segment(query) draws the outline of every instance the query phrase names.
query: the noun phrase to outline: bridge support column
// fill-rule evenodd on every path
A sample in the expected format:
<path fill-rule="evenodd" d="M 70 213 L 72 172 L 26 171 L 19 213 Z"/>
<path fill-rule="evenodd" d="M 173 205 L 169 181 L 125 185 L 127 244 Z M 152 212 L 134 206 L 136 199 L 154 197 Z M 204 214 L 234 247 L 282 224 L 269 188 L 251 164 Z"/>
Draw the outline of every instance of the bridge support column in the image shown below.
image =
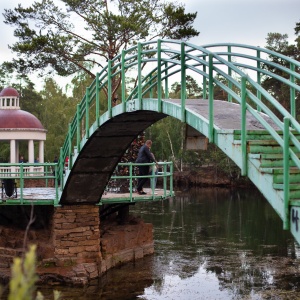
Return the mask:
<path fill-rule="evenodd" d="M 71 266 L 74 277 L 84 282 L 99 276 L 99 272 L 101 260 L 100 243 L 100 227 L 99 207 L 88 205 L 76 205 L 72 206 L 55 207 L 53 219 L 53 235 L 54 253 L 55 261 L 57 266 Z"/>
<path fill-rule="evenodd" d="M 83 205 L 68 205 L 70 206 L 54 207 L 52 225 L 53 257 L 43 259 L 43 263 L 53 263 L 54 267 L 51 272 L 46 266 L 45 272 L 50 275 L 53 270 L 52 281 L 57 274 L 67 282 L 71 282 L 76 285 L 85 285 L 99 277 L 111 268 L 141 258 L 154 252 L 153 235 L 153 228 L 152 224 L 146 223 L 141 219 L 133 216 L 128 216 L 128 206 L 124 208 L 122 219 L 124 218 L 125 224 L 119 224 L 119 217 L 102 221 L 100 235 L 100 221 L 99 206 Z"/>

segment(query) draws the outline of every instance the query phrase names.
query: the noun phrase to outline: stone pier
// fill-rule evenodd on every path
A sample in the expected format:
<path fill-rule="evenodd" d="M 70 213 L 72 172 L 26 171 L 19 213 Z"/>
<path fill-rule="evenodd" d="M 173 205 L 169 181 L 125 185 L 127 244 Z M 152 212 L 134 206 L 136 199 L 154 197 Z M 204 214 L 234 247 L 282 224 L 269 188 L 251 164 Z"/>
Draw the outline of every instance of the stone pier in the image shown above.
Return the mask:
<path fill-rule="evenodd" d="M 99 206 L 81 205 L 78 206 L 69 206 L 57 207 L 54 209 L 53 222 L 53 234 L 54 256 L 55 263 L 57 267 L 69 267 L 70 271 L 67 276 L 71 277 L 72 281 L 78 282 L 84 284 L 91 279 L 99 277 L 99 273 L 101 260 L 100 241 L 100 229 Z"/>
<path fill-rule="evenodd" d="M 149 223 L 144 223 L 142 219 L 134 218 L 128 224 L 120 225 L 112 222 L 108 222 L 102 226 L 101 245 L 101 249 L 102 259 L 100 272 L 103 273 L 111 268 L 127 262 L 142 258 L 147 255 L 154 253 L 153 232 L 153 225 Z"/>
<path fill-rule="evenodd" d="M 80 206 L 67 206 L 55 208 L 53 219 L 53 226 L 54 256 L 58 263 L 62 264 L 76 262 L 84 263 L 89 262 L 100 262 L 101 258 L 100 249 L 100 229 L 99 208 L 95 206 L 82 205 Z"/>
<path fill-rule="evenodd" d="M 55 267 L 45 268 L 39 273 L 44 279 L 43 272 L 48 274 L 52 273 L 59 274 L 64 277 L 66 282 L 70 282 L 73 284 L 85 285 L 91 280 L 99 277 L 111 268 L 121 264 L 141 258 L 154 252 L 153 235 L 153 228 L 152 224 L 144 223 L 142 219 L 136 218 L 130 216 L 125 224 L 118 222 L 117 219 L 111 219 L 104 221 L 100 228 L 99 206 L 83 205 L 54 207 L 52 227 L 53 246 L 54 250 L 53 258 L 43 262 L 51 261 L 55 263 Z"/>

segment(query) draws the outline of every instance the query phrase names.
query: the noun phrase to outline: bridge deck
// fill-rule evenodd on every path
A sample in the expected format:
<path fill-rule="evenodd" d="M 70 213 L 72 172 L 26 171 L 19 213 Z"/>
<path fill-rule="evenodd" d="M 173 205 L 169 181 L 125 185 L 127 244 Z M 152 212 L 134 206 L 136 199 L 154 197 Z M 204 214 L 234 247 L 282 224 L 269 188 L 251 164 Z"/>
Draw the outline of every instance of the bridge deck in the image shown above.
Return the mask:
<path fill-rule="evenodd" d="M 17 196 L 13 195 L 12 197 L 6 197 L 5 195 L 1 195 L 0 202 L 0 204 L 19 204 L 30 205 L 31 203 L 45 205 L 51 205 L 55 204 L 56 195 L 56 191 L 55 188 L 49 187 L 42 187 L 38 188 L 23 188 L 22 191 L 22 196 L 20 188 L 17 188 Z"/>
<path fill-rule="evenodd" d="M 11 197 L 9 198 L 4 196 L 0 198 L 0 205 L 11 204 L 19 204 L 30 205 L 31 203 L 43 205 L 54 205 L 56 196 L 55 193 L 55 188 L 45 187 L 41 188 L 24 188 L 22 198 L 21 196 L 21 192 L 19 188 L 17 190 L 17 197 Z M 144 189 L 147 194 L 145 195 L 139 195 L 136 193 L 132 193 L 132 200 L 130 197 L 130 193 L 120 193 L 106 192 L 104 193 L 100 202 L 101 204 L 116 203 L 123 203 L 144 201 L 165 199 L 171 193 L 168 191 L 166 191 L 166 195 L 163 189 L 155 189 L 154 194 L 150 188 L 148 189 Z"/>
<path fill-rule="evenodd" d="M 132 193 L 132 199 L 131 201 L 130 194 L 131 193 L 110 193 L 108 192 L 103 195 L 100 202 L 104 204 L 118 202 L 139 202 L 153 200 L 159 200 L 168 198 L 168 194 L 170 197 L 170 192 L 166 190 L 165 192 L 164 189 L 155 189 L 154 193 L 151 192 L 153 191 L 149 188 L 144 188 L 144 191 L 148 194 L 144 195 L 140 195 L 136 193 Z"/>
<path fill-rule="evenodd" d="M 241 108 L 240 104 L 219 100 L 214 100 L 214 124 L 220 129 L 224 129 L 241 130 Z M 209 118 L 209 101 L 205 99 L 186 99 L 186 108 L 197 113 L 202 116 L 208 120 Z M 252 115 L 248 110 L 246 114 L 247 123 L 246 121 L 247 130 L 263 130 L 265 129 Z M 266 115 L 262 113 L 263 118 L 275 129 L 278 129 L 274 122 Z M 181 101 L 180 99 L 167 99 L 166 102 L 176 103 L 176 104 L 180 105 Z"/>

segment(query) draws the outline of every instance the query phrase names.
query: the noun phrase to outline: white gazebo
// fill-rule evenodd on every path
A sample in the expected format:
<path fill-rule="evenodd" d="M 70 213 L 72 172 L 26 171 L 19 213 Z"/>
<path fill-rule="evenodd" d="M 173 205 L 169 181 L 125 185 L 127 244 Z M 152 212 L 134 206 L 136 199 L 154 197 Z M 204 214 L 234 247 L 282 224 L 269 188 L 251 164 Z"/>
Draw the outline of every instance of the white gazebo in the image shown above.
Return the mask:
<path fill-rule="evenodd" d="M 44 163 L 44 143 L 46 139 L 46 131 L 38 118 L 30 113 L 20 109 L 20 99 L 18 91 L 10 86 L 2 90 L 0 94 L 0 142 L 5 141 L 10 143 L 10 163 L 19 163 L 20 156 L 19 149 L 19 141 L 28 141 L 28 163 L 35 163 L 35 157 L 38 157 L 40 163 Z M 38 154 L 34 154 L 34 143 L 38 143 Z"/>

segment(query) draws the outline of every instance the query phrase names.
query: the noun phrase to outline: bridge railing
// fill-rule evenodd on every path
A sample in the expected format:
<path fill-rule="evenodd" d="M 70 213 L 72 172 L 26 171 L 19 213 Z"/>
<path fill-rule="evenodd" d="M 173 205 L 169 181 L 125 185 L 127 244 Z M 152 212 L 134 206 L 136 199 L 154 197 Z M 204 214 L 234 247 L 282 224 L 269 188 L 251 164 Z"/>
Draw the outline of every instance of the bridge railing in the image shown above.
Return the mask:
<path fill-rule="evenodd" d="M 240 97 L 242 93 L 241 82 L 243 76 L 250 77 L 247 72 L 256 72 L 256 81 L 260 87 L 256 91 L 258 102 L 255 107 L 258 111 L 262 110 L 262 97 L 264 89 L 260 86 L 263 76 L 273 78 L 287 85 L 290 90 L 290 115 L 295 118 L 296 112 L 295 95 L 300 89 L 296 82 L 300 77 L 296 69 L 300 67 L 300 63 L 293 59 L 263 48 L 237 44 L 214 44 L 201 47 L 186 42 L 165 40 L 159 40 L 139 44 L 122 52 L 112 60 L 98 73 L 96 78 L 91 85 L 87 88 L 86 93 L 78 107 L 76 115 L 70 125 L 68 136 L 63 147 L 63 160 L 67 155 L 71 156 L 74 144 L 80 152 L 82 139 L 89 137 L 90 126 L 95 122 L 99 122 L 100 112 L 107 110 L 105 117 L 110 118 L 112 114 L 112 84 L 113 78 L 121 78 L 122 82 L 122 109 L 125 110 L 126 102 L 135 99 L 139 99 L 141 106 L 142 98 L 148 94 L 153 96 L 153 90 L 157 89 L 158 111 L 161 107 L 162 85 L 165 89 L 165 96 L 168 96 L 168 79 L 179 73 L 182 84 L 181 94 L 182 120 L 184 122 L 186 91 L 185 93 L 187 69 L 203 77 L 203 97 L 213 98 L 214 87 L 218 86 L 228 94 L 228 101 L 235 100 L 240 103 Z M 136 68 L 137 84 L 127 96 L 125 91 L 129 89 L 125 79 L 125 73 Z M 290 66 L 289 68 L 262 57 L 263 54 L 283 61 Z M 276 109 L 278 109 L 278 100 L 267 97 L 267 101 Z M 151 65 L 149 74 L 141 73 L 145 65 Z M 255 55 L 247 53 L 234 49 L 242 49 L 248 51 L 254 51 Z M 101 91 L 109 101 L 101 99 Z M 210 135 L 212 140 L 213 125 L 211 125 Z M 181 48 L 177 49 L 169 46 L 174 45 Z M 267 69 L 272 67 L 273 73 Z M 214 116 L 212 108 L 210 116 Z M 284 116 L 280 118 L 282 123 Z M 72 167 L 72 160 L 69 166 Z"/>
<path fill-rule="evenodd" d="M 299 66 L 300 68 L 300 62 L 294 59 L 268 49 L 252 46 L 232 43 L 230 44 L 212 44 L 203 46 L 204 48 L 213 52 L 216 56 L 221 57 L 227 62 L 233 65 L 243 71 L 243 75 L 247 75 L 251 71 L 253 76 L 248 77 L 254 78 L 259 85 L 262 83 L 263 79 L 271 78 L 287 86 L 289 93 L 289 106 L 285 107 L 295 119 L 296 117 L 296 93 L 299 92 L 299 86 L 296 81 L 300 79 Z M 232 72 L 237 72 L 233 69 L 228 65 L 228 74 L 232 76 Z M 259 89 L 256 96 L 260 99 L 262 99 L 262 95 Z M 220 61 L 216 64 L 223 64 L 225 63 Z M 228 98 L 230 101 L 230 94 Z M 275 102 L 273 105 L 277 106 Z"/>
<path fill-rule="evenodd" d="M 156 164 L 154 163 L 119 163 L 114 175 L 111 178 L 112 183 L 106 189 L 106 193 L 114 193 L 118 194 L 122 193 L 122 199 L 126 202 L 133 202 L 137 200 L 140 196 L 136 192 L 136 188 L 137 182 L 139 178 L 146 178 L 150 180 L 150 193 L 143 197 L 143 199 L 149 198 L 154 199 L 158 199 L 170 197 L 174 196 L 173 185 L 173 162 L 159 162 L 157 165 L 157 169 L 155 168 Z M 149 166 L 151 171 L 148 175 L 144 175 L 142 176 L 137 174 L 136 169 L 139 165 Z M 109 198 L 111 199 L 104 199 L 100 200 L 100 203 L 107 203 L 115 201 L 120 199 L 114 197 Z M 160 187 L 159 191 L 163 192 L 158 195 L 156 185 Z"/>
<path fill-rule="evenodd" d="M 186 84 L 185 80 L 188 69 L 203 78 L 203 98 L 209 99 L 209 127 L 208 136 L 211 143 L 214 138 L 214 91 L 217 86 L 228 94 L 228 101 L 239 103 L 241 107 L 241 126 L 242 154 L 243 158 L 241 169 L 243 175 L 247 175 L 247 156 L 246 111 L 250 112 L 256 119 L 270 134 L 278 144 L 282 147 L 284 155 L 285 200 L 287 204 L 289 197 L 289 163 L 291 159 L 299 170 L 300 168 L 300 161 L 296 153 L 300 151 L 300 144 L 297 137 L 300 133 L 300 127 L 296 118 L 297 114 L 296 98 L 300 92 L 300 87 L 298 83 L 300 79 L 300 62 L 270 50 L 252 46 L 237 44 L 214 44 L 201 47 L 187 43 L 181 42 L 181 49 L 162 48 L 162 43 L 169 43 L 169 41 L 157 41 L 157 60 L 161 62 L 142 79 L 142 87 L 136 88 L 132 91 L 129 97 L 134 98 L 145 97 L 146 93 L 155 86 L 161 90 L 161 81 L 174 74 L 180 73 L 182 87 L 181 92 L 181 120 L 185 123 L 185 116 Z M 279 101 L 284 99 L 277 99 L 267 90 L 261 85 L 263 80 L 275 80 L 282 85 L 281 90 L 289 90 L 289 104 L 284 107 Z M 277 128 L 272 127 L 263 114 L 267 115 L 275 124 Z M 147 57 L 139 59 L 143 63 L 150 61 Z M 162 53 L 170 55 L 163 58 Z M 159 105 L 159 97 L 161 93 L 157 92 Z"/>
<path fill-rule="evenodd" d="M 60 177 L 58 171 L 58 164 L 54 163 L 17 163 L 13 164 L 7 163 L 0 163 L 0 183 L 1 187 L 0 198 L 0 203 L 5 204 L 24 205 L 28 204 L 41 205 L 59 205 L 59 189 L 61 185 Z M 155 185 L 151 185 L 151 193 L 146 197 L 153 199 L 157 199 L 170 197 L 174 195 L 173 188 L 173 162 L 158 162 L 159 171 L 155 172 L 153 163 L 145 164 L 152 167 L 152 172 L 146 176 L 140 176 L 135 173 L 135 168 L 142 164 L 132 163 L 120 163 L 117 168 L 121 168 L 125 170 L 122 174 L 112 176 L 111 179 L 117 182 L 127 180 L 129 188 L 127 197 L 124 197 L 124 201 L 136 201 L 137 195 L 134 194 L 135 190 L 135 183 L 138 178 L 149 178 L 152 182 L 158 179 L 160 188 L 161 194 L 157 195 L 155 191 Z M 40 196 L 42 189 L 46 190 L 49 188 L 53 189 L 49 191 Z M 40 186 L 39 191 L 36 191 L 36 186 Z M 7 187 L 9 190 L 9 195 L 7 195 Z M 35 181 L 34 184 L 30 182 Z"/>
<path fill-rule="evenodd" d="M 300 135 L 300 126 L 296 118 L 297 116 L 296 97 L 299 96 L 300 88 L 298 84 L 300 77 L 299 70 L 300 66 L 300 62 L 293 59 L 267 49 L 263 49 L 256 47 L 247 47 L 243 45 L 232 45 L 227 45 L 228 51 L 218 51 L 211 55 L 217 62 L 213 69 L 220 74 L 238 90 L 235 93 L 221 82 L 214 79 L 213 82 L 227 91 L 229 95 L 241 105 L 241 132 L 242 154 L 242 175 L 247 175 L 247 146 L 246 111 L 250 112 L 256 119 L 269 133 L 282 149 L 283 157 L 284 182 L 283 186 L 284 194 L 284 207 L 285 211 L 284 222 L 284 228 L 289 229 L 289 209 L 290 179 L 289 179 L 291 160 L 295 167 L 300 169 L 300 160 L 297 154 L 300 150 L 299 133 Z M 271 92 L 267 90 L 261 85 L 263 76 L 271 80 L 275 80 L 282 85 L 281 90 L 289 89 L 290 98 L 289 104 L 285 107 L 278 101 L 281 99 L 275 99 Z M 232 52 L 232 46 L 239 48 L 245 48 L 256 51 L 256 55 L 252 55 Z M 241 58 L 250 60 L 255 62 L 257 66 L 244 63 L 236 62 L 231 58 Z M 245 69 L 255 71 L 257 80 L 245 73 Z M 230 71 L 227 75 L 217 65 L 227 65 Z M 261 58 L 262 53 L 271 57 L 280 64 L 266 59 Z M 265 113 L 276 126 L 270 124 L 264 117 Z M 237 81 L 232 76 L 233 72 L 239 76 Z M 224 46 L 219 44 L 217 45 L 207 46 L 207 48 Z M 226 58 L 230 57 L 230 63 Z"/>
<path fill-rule="evenodd" d="M 169 93 L 168 89 L 171 76 L 181 83 L 181 92 L 180 96 L 181 116 L 173 115 L 182 121 L 186 123 L 186 77 L 190 74 L 196 74 L 203 87 L 203 98 L 209 100 L 209 126 L 207 135 L 210 141 L 214 141 L 214 92 L 217 86 L 226 93 L 228 101 L 240 103 L 242 116 L 241 133 L 243 162 L 241 167 L 243 175 L 247 175 L 247 156 L 246 111 L 250 112 L 278 143 L 282 148 L 284 153 L 285 179 L 285 198 L 288 199 L 288 188 L 289 184 L 288 169 L 288 162 L 290 158 L 300 169 L 300 161 L 296 154 L 300 149 L 300 144 L 296 136 L 300 133 L 300 128 L 297 118 L 297 104 L 296 99 L 300 92 L 299 79 L 300 62 L 270 50 L 253 46 L 232 43 L 197 46 L 187 42 L 171 40 L 160 40 L 140 43 L 124 51 L 113 59 L 99 72 L 91 85 L 86 89 L 86 93 L 81 102 L 77 107 L 77 112 L 69 127 L 69 131 L 61 151 L 59 171 L 62 179 L 65 156 L 70 156 L 69 168 L 72 168 L 73 162 L 72 155 L 74 146 L 79 151 L 89 137 L 91 128 L 111 118 L 115 108 L 125 112 L 130 101 L 136 101 L 137 105 L 134 109 L 143 109 L 143 98 L 157 98 L 157 111 L 161 113 L 163 105 L 163 97 L 168 98 Z M 272 95 L 272 91 L 262 86 L 263 80 L 275 80 L 282 85 L 282 90 L 289 90 L 289 105 L 283 107 L 278 100 Z M 121 82 L 121 104 L 116 108 L 111 105 L 116 80 Z M 126 80 L 127 73 L 136 75 L 136 84 L 131 88 Z M 274 129 L 263 117 L 265 113 L 276 125 L 278 129 Z"/>
<path fill-rule="evenodd" d="M 181 42 L 181 49 L 177 50 L 162 47 L 162 43 L 166 44 L 170 41 L 157 41 L 157 59 L 160 63 L 150 71 L 147 75 L 143 75 L 140 87 L 135 87 L 129 95 L 127 99 L 144 98 L 155 86 L 157 89 L 158 111 L 160 111 L 161 104 L 160 100 L 161 93 L 162 81 L 167 82 L 168 78 L 178 73 L 180 74 L 182 86 L 181 93 L 181 120 L 185 123 L 186 78 L 187 70 L 192 71 L 203 78 L 203 98 L 207 98 L 210 100 L 209 123 L 209 140 L 213 141 L 214 124 L 213 115 L 213 110 L 214 90 L 217 86 L 228 94 L 228 101 L 235 101 L 241 104 L 241 97 L 244 96 L 247 104 L 246 110 L 251 110 L 251 108 L 259 112 L 261 111 L 268 114 L 273 121 L 279 126 L 283 127 L 283 118 L 292 116 L 295 121 L 291 119 L 292 123 L 299 124 L 296 120 L 296 96 L 300 91 L 300 86 L 296 84 L 300 77 L 299 71 L 300 66 L 299 62 L 293 59 L 266 49 L 244 45 L 234 44 L 218 44 L 201 47 L 187 43 Z M 261 85 L 262 77 L 274 79 L 282 83 L 290 91 L 290 106 L 284 109 L 277 100 L 273 97 Z M 140 50 L 140 64 L 144 64 L 153 61 L 153 57 L 148 57 L 149 50 L 146 51 Z M 245 49 L 247 51 L 254 51 L 255 55 L 235 52 L 232 51 L 233 47 Z M 282 64 L 273 62 L 266 58 L 262 58 L 262 54 L 270 56 L 284 63 Z M 248 75 L 248 72 L 256 73 L 256 81 L 252 77 Z M 226 47 L 227 51 L 220 51 L 219 47 Z M 243 78 L 246 79 L 245 87 L 242 87 Z M 167 87 L 164 94 L 168 95 Z M 247 90 L 247 95 L 242 93 Z M 163 58 L 163 54 L 169 54 Z M 215 52 L 210 51 L 216 48 Z M 256 92 L 250 96 L 251 92 Z M 244 123 L 247 118 L 243 118 Z M 256 83 L 256 86 L 251 83 Z M 290 68 L 286 67 L 288 64 Z"/>
<path fill-rule="evenodd" d="M 17 204 L 28 204 L 33 203 L 39 205 L 53 204 L 56 205 L 59 199 L 58 192 L 59 181 L 57 175 L 57 164 L 55 163 L 1 163 L 0 168 L 1 197 L 1 201 L 5 200 L 6 203 Z M 47 188 L 50 187 L 54 188 L 54 192 L 46 199 L 39 199 L 40 195 L 36 194 L 34 198 L 29 192 L 27 196 L 24 194 L 25 188 L 34 188 L 37 186 L 43 187 Z M 34 181 L 34 184 L 30 183 Z"/>

